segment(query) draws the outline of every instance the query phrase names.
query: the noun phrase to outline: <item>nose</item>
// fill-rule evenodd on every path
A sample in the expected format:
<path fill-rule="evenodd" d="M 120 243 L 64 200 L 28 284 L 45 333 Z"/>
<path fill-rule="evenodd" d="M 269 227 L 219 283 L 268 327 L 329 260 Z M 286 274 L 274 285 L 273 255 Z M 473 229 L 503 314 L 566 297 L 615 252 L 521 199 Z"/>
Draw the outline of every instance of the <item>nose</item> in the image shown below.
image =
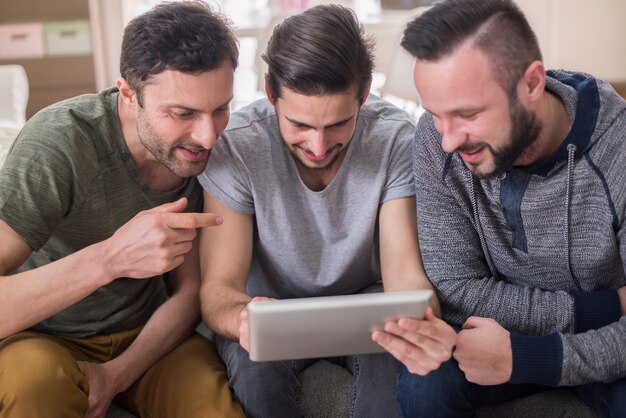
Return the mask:
<path fill-rule="evenodd" d="M 215 144 L 219 135 L 216 128 L 216 124 L 210 116 L 205 116 L 198 119 L 194 125 L 191 134 L 191 139 L 198 145 L 206 149 L 211 149 Z"/>
<path fill-rule="evenodd" d="M 327 151 L 327 143 L 325 134 L 324 129 L 312 129 L 310 133 L 310 137 L 308 139 L 308 147 L 310 152 L 317 156 L 323 156 Z"/>
<path fill-rule="evenodd" d="M 451 153 L 457 150 L 466 142 L 467 138 L 467 134 L 456 124 L 452 121 L 448 120 L 440 121 L 437 127 L 442 136 L 442 146 L 443 150 L 447 153 Z"/>

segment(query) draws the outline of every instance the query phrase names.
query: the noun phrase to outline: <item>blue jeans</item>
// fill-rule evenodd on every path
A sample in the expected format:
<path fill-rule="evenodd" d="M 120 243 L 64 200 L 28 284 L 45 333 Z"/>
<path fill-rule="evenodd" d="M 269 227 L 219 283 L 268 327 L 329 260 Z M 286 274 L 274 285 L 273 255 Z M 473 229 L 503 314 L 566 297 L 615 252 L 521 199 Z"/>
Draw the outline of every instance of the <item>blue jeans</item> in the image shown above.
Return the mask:
<path fill-rule="evenodd" d="M 440 417 L 476 417 L 474 410 L 482 406 L 487 406 L 523 397 L 531 394 L 550 389 L 546 386 L 530 384 L 505 384 L 494 386 L 482 386 L 468 382 L 456 361 L 453 359 L 445 363 L 437 370 L 425 376 L 413 375 L 403 366 L 397 378 L 398 402 L 404 418 L 425 417 L 431 418 Z M 611 383 L 598 383 L 568 388 L 578 395 L 593 409 L 602 416 L 609 417 L 626 417 L 626 379 Z"/>
<path fill-rule="evenodd" d="M 257 362 L 249 360 L 249 354 L 239 344 L 216 336 L 216 346 L 227 367 L 230 382 L 235 398 L 243 408 L 247 417 L 293 418 L 302 416 L 299 406 L 299 388 L 298 374 L 318 360 L 312 359 L 285 361 Z M 400 411 L 396 402 L 396 393 L 395 382 L 400 365 L 390 354 L 381 354 L 358 355 L 334 358 L 326 360 L 345 366 L 353 375 L 354 382 L 351 400 L 351 410 L 350 417 L 364 418 L 371 417 L 400 418 Z"/>

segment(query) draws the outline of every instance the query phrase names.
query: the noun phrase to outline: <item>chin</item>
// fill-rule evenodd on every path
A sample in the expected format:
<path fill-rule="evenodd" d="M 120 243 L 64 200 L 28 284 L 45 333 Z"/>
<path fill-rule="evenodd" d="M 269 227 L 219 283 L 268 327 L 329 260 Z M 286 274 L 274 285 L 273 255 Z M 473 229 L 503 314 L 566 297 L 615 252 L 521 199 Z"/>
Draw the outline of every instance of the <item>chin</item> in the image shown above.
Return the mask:
<path fill-rule="evenodd" d="M 179 164 L 175 166 L 168 166 L 169 170 L 173 172 L 176 175 L 182 178 L 186 178 L 193 177 L 200 175 L 204 170 L 208 163 L 208 159 L 207 161 L 194 163 L 195 164 L 185 164 L 184 166 Z"/>

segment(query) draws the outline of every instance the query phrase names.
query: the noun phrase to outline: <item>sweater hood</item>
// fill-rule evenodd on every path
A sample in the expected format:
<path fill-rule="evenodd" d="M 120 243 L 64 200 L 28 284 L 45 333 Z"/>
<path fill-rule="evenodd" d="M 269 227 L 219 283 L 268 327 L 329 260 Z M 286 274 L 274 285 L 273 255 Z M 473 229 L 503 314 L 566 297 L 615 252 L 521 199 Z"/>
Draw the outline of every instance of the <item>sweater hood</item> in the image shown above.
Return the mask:
<path fill-rule="evenodd" d="M 568 159 L 568 149 L 574 149 L 571 145 L 575 146 L 574 158 L 578 158 L 590 149 L 604 134 L 621 114 L 626 106 L 626 101 L 618 95 L 609 83 L 584 73 L 561 70 L 548 70 L 546 81 L 546 89 L 561 98 L 572 122 L 570 132 L 555 153 L 547 159 L 521 169 L 534 174 L 546 176 L 556 163 Z"/>

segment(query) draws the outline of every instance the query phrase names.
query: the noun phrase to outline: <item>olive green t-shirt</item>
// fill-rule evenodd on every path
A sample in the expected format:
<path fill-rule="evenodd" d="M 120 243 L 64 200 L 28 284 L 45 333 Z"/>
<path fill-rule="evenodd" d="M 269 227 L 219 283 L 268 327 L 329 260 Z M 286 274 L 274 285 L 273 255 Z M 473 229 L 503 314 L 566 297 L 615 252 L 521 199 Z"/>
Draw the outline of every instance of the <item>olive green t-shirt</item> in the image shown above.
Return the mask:
<path fill-rule="evenodd" d="M 195 177 L 187 179 L 179 189 L 164 193 L 151 190 L 138 175 L 121 130 L 117 109 L 118 91 L 112 88 L 97 94 L 84 95 L 58 103 L 39 112 L 25 126 L 16 139 L 0 172 L 0 217 L 32 247 L 33 253 L 18 271 L 33 269 L 64 257 L 90 245 L 107 239 L 121 226 L 141 211 L 187 196 L 189 200 L 188 211 L 202 211 L 201 190 Z M 142 280 L 119 278 L 94 292 L 77 303 L 34 326 L 33 330 L 59 335 L 79 337 L 123 331 L 143 325 L 167 296 L 163 276 Z"/>

